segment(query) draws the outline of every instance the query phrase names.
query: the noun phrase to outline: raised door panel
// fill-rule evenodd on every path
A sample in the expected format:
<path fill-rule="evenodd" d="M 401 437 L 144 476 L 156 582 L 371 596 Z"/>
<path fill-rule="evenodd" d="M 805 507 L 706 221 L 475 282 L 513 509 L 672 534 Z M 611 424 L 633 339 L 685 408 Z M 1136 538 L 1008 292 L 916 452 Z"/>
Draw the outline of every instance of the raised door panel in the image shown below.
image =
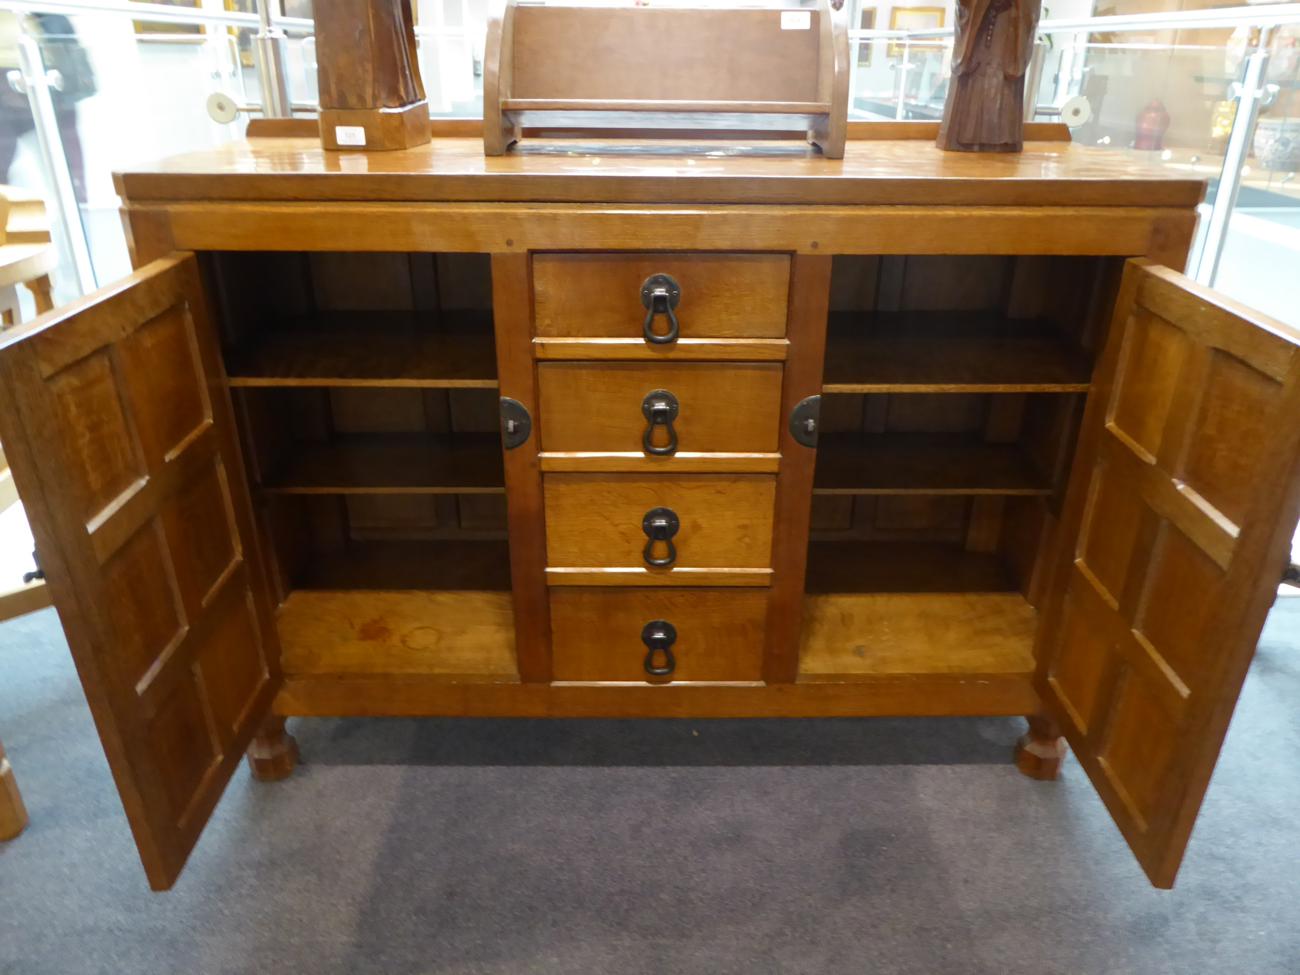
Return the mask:
<path fill-rule="evenodd" d="M 1154 885 L 1171 887 L 1283 567 L 1300 506 L 1300 364 L 1295 333 L 1229 303 L 1166 268 L 1134 261 L 1126 269 L 1109 342 L 1086 415 L 1064 515 L 1066 538 L 1075 538 L 1054 572 L 1038 644 L 1040 693 L 1062 722 L 1068 740 Z"/>
<path fill-rule="evenodd" d="M 54 597 L 151 885 L 163 889 L 173 883 L 278 688 L 278 647 L 253 544 L 250 504 L 212 333 L 208 330 L 198 269 L 191 254 L 157 260 L 123 281 L 13 334 L 0 349 L 0 427 Z"/>

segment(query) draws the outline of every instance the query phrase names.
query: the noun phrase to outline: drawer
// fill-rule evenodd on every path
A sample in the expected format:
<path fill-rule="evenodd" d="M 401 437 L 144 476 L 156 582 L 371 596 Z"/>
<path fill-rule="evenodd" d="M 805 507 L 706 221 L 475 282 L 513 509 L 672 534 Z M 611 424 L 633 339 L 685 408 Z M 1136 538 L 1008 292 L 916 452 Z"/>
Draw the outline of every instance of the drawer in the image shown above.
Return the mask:
<path fill-rule="evenodd" d="M 553 680 L 561 681 L 667 682 L 672 681 L 759 681 L 762 676 L 762 659 L 767 591 L 711 589 L 577 589 L 554 590 L 551 599 Z M 647 624 L 663 621 L 671 625 L 670 659 L 655 636 L 665 634 L 663 626 L 646 631 Z M 660 670 L 672 667 L 669 674 L 649 674 L 645 666 L 650 648 L 642 635 L 656 646 L 651 665 Z"/>
<path fill-rule="evenodd" d="M 653 275 L 670 275 L 681 291 L 674 311 L 682 339 L 711 338 L 782 338 L 786 333 L 790 264 L 789 254 L 677 253 L 539 253 L 532 260 L 535 330 L 541 337 L 599 337 L 643 339 L 647 309 L 642 300 L 643 285 Z M 664 316 L 660 315 L 654 330 L 660 334 L 668 327 Z"/>
<path fill-rule="evenodd" d="M 556 474 L 543 475 L 549 580 L 552 584 L 765 585 L 769 581 L 775 487 L 775 478 L 767 475 L 702 475 Z M 648 514 L 665 508 L 676 527 L 668 540 L 646 521 Z M 646 561 L 646 545 L 653 540 L 649 555 L 658 560 L 673 559 L 669 565 L 655 566 Z"/>
<path fill-rule="evenodd" d="M 648 420 L 646 402 L 651 393 L 667 390 L 678 407 L 670 426 L 678 444 L 674 455 L 706 452 L 777 453 L 783 368 L 780 364 L 660 363 L 593 363 L 547 362 L 538 364 L 540 443 L 544 452 L 618 452 L 646 455 L 644 437 L 649 430 L 652 446 L 666 448 L 669 443 L 669 426 Z"/>

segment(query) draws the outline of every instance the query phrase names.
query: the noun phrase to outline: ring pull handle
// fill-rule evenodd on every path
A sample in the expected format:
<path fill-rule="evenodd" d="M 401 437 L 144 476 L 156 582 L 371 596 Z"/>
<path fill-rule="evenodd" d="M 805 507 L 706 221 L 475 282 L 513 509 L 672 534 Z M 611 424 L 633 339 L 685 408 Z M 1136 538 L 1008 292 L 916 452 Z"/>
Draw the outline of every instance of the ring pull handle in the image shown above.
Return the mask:
<path fill-rule="evenodd" d="M 642 527 L 648 539 L 643 551 L 644 560 L 650 566 L 660 568 L 673 566 L 678 553 L 672 540 L 680 528 L 678 516 L 670 508 L 660 507 L 649 510 L 644 516 Z M 660 544 L 667 550 L 663 556 L 655 556 L 655 550 Z"/>
<path fill-rule="evenodd" d="M 642 440 L 644 453 L 654 455 L 665 456 L 674 454 L 678 448 L 678 439 L 673 424 L 679 413 L 679 402 L 673 393 L 660 389 L 649 393 L 644 397 L 641 408 L 647 422 Z M 663 427 L 667 437 L 667 443 L 660 445 L 654 443 L 656 427 Z"/>
<path fill-rule="evenodd" d="M 647 310 L 643 325 L 644 340 L 651 344 L 670 344 L 676 341 L 679 335 L 679 324 L 675 312 L 681 297 L 681 289 L 675 279 L 668 275 L 660 273 L 652 275 L 644 281 L 641 290 L 641 302 Z M 661 315 L 665 316 L 668 323 L 667 331 L 663 332 L 656 331 L 656 318 Z"/>
<path fill-rule="evenodd" d="M 671 675 L 675 669 L 676 661 L 672 648 L 678 636 L 674 625 L 665 620 L 653 620 L 644 625 L 641 635 L 641 639 L 648 649 L 644 661 L 644 669 L 648 675 L 659 677 Z M 661 655 L 662 665 L 655 662 Z"/>

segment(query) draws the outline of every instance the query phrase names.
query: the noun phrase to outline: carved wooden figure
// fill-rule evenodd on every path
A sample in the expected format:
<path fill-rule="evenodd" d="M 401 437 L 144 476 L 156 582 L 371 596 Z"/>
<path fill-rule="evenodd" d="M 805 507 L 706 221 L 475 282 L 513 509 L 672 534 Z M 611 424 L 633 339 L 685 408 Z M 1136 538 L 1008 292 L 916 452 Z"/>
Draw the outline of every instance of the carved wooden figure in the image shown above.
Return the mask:
<path fill-rule="evenodd" d="M 1024 77 L 1032 55 L 1041 0 L 959 0 L 949 88 L 937 145 L 946 150 L 985 152 L 1020 152 L 1023 146 Z"/>
<path fill-rule="evenodd" d="M 314 10 L 317 50 L 321 140 L 326 149 L 398 150 L 430 141 L 429 112 L 418 64 L 410 0 L 315 0 Z"/>

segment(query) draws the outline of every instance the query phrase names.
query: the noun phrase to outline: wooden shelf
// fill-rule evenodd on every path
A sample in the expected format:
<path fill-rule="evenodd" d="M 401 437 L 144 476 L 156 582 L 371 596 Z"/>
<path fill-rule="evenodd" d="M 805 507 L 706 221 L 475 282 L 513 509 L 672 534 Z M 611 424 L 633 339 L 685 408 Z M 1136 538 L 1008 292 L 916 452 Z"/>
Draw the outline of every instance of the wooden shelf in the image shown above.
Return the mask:
<path fill-rule="evenodd" d="M 456 316 L 437 325 L 430 324 L 426 313 L 356 311 L 327 313 L 283 323 L 283 327 L 267 328 L 257 333 L 248 347 L 231 350 L 226 357 L 231 387 L 335 387 L 498 388 L 491 316 L 473 314 Z"/>
<path fill-rule="evenodd" d="M 282 647 L 281 662 L 286 677 L 310 675 L 416 674 L 478 682 L 517 681 L 512 597 L 509 592 L 466 591 L 332 592 L 294 591 L 280 607 L 277 622 Z"/>
<path fill-rule="evenodd" d="M 412 434 L 400 435 L 350 436 L 319 444 L 299 444 L 262 487 L 265 492 L 291 494 L 504 494 L 504 480 L 500 438 L 494 435 L 450 435 Z"/>
<path fill-rule="evenodd" d="M 1030 675 L 1034 669 L 1033 646 L 1038 615 L 1019 593 L 906 593 L 836 594 L 807 596 L 804 606 L 799 678 L 800 682 L 869 680 L 884 675 L 910 675 L 957 674 L 973 678 L 986 675 Z"/>
<path fill-rule="evenodd" d="M 509 98 L 501 100 L 501 111 L 506 112 L 555 111 L 560 112 L 609 112 L 622 111 L 664 113 L 778 114 L 826 114 L 831 111 L 831 103 L 826 101 L 734 101 L 626 99 L 564 98 Z"/>
<path fill-rule="evenodd" d="M 969 552 L 955 544 L 939 543 L 836 541 L 814 541 L 810 545 L 805 589 L 812 594 L 837 593 L 925 593 L 1012 592 L 1017 589 L 1014 577 L 1000 558 L 993 554 Z"/>
<path fill-rule="evenodd" d="M 897 434 L 832 434 L 823 436 L 818 443 L 814 494 L 831 495 L 909 494 L 1010 495 L 1030 496 L 1051 494 L 1051 487 L 1019 445 L 989 443 L 963 435 Z"/>
<path fill-rule="evenodd" d="M 295 580 L 295 588 L 309 590 L 496 590 L 508 592 L 511 586 L 508 542 L 500 539 L 464 540 L 353 542 L 340 551 L 314 555 L 301 577 Z"/>
<path fill-rule="evenodd" d="M 1011 321 L 995 315 L 979 313 L 933 313 L 901 312 L 868 316 L 832 314 L 829 328 L 823 390 L 828 393 L 1079 392 L 1089 388 L 1091 368 L 1087 355 L 1040 323 Z"/>

